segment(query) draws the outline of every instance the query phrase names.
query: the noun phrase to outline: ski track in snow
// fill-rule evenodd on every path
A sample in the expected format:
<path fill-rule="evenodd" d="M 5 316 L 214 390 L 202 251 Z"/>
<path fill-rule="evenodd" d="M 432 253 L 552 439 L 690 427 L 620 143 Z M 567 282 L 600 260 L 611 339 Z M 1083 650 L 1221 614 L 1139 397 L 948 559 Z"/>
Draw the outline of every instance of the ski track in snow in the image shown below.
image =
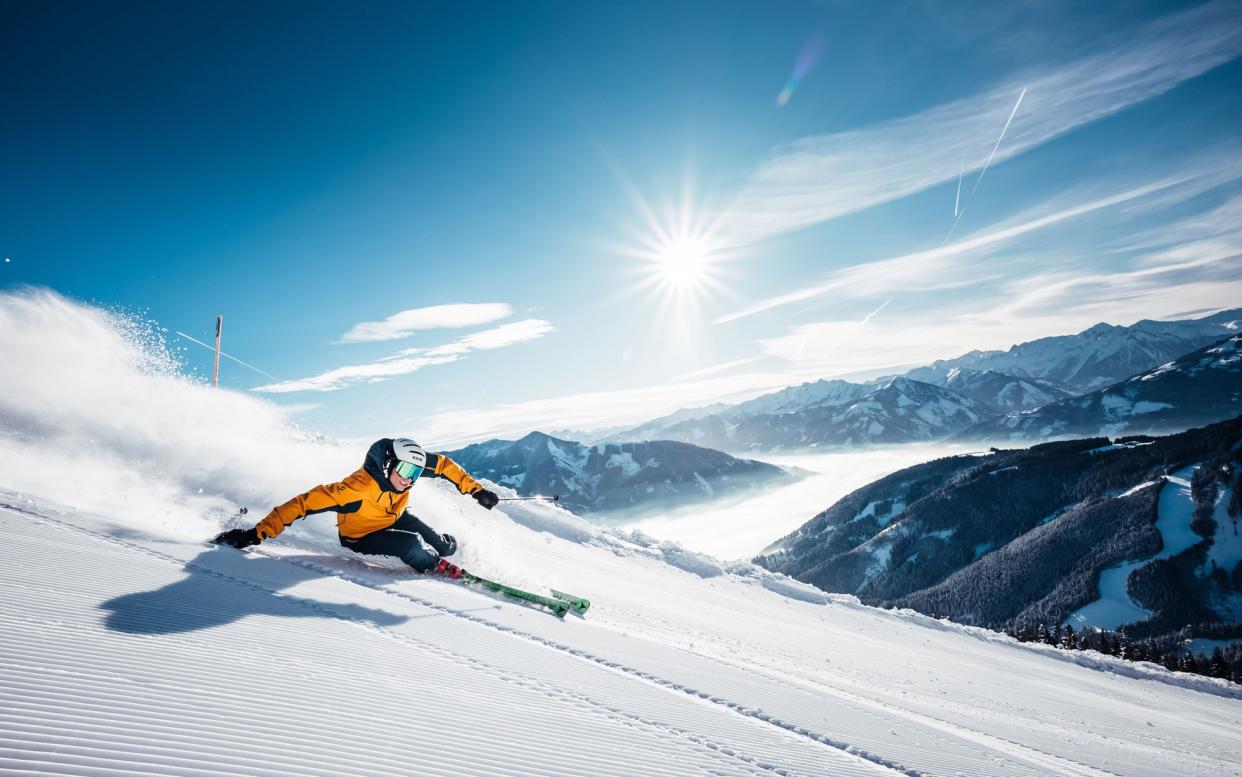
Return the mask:
<path fill-rule="evenodd" d="M 662 647 L 676 657 L 655 656 L 668 671 L 655 673 L 624 657 L 652 659 L 641 650 L 620 652 L 620 659 L 503 623 L 401 589 L 412 581 L 387 579 L 371 567 L 329 555 L 323 559 L 213 549 L 192 559 L 14 505 L 5 504 L 10 542 L 23 540 L 31 525 L 78 534 L 109 547 L 154 560 L 175 579 L 183 570 L 254 591 L 407 647 L 421 665 L 431 661 L 463 671 L 482 689 L 476 698 L 493 698 L 499 684 L 507 707 L 515 707 L 514 693 L 528 698 L 515 715 L 530 717 L 530 704 L 556 705 L 555 723 L 601 724 L 581 741 L 597 755 L 612 741 L 625 758 L 604 763 L 563 761 L 539 749 L 540 764 L 479 764 L 480 773 L 571 773 L 844 774 L 1053 774 L 1093 777 L 1126 773 L 1091 766 L 881 699 L 862 688 L 830 687 L 766 667 Z M 0 765 L 60 773 L 193 774 L 384 774 L 395 765 L 380 756 L 369 761 L 352 750 L 347 758 L 322 753 L 300 760 L 284 750 L 258 749 L 276 768 L 242 766 L 230 761 L 231 747 L 205 745 L 195 736 L 181 743 L 199 755 L 185 758 L 176 748 L 145 744 L 144 737 L 127 738 L 97 719 L 57 721 L 55 710 L 75 697 L 66 689 L 59 698 L 22 658 L 23 640 L 0 636 L 6 658 L 0 667 L 0 696 L 7 704 L 0 716 Z M 313 571 L 317 589 L 359 585 L 372 591 L 370 616 L 356 613 L 361 596 L 343 591 L 340 604 L 287 596 L 280 585 L 214 566 L 245 567 L 249 558 Z M 88 700 L 86 707 L 106 717 L 117 696 L 99 685 L 98 673 L 73 669 L 83 663 L 69 647 L 59 655 L 38 639 L 38 657 Z M 524 652 L 523 660 L 477 655 L 449 640 L 418 637 L 401 627 L 406 619 L 387 611 L 413 608 L 408 620 L 447 617 L 454 631 L 466 630 L 474 642 L 491 639 L 502 653 Z M 831 733 L 797 718 L 799 709 L 825 705 L 853 710 L 832 721 L 841 730 Z M 305 700 L 265 688 L 266 700 L 286 710 L 295 721 Z M 493 595 L 438 582 L 434 592 L 461 594 L 502 607 Z M 140 675 L 141 662 L 127 652 L 106 654 L 106 666 L 135 665 L 121 677 Z M 23 589 L 25 596 L 46 595 L 36 577 L 28 582 L 4 580 L 0 586 Z M 0 622 L 22 621 L 23 609 L 0 604 Z M 127 679 L 124 699 L 140 698 L 151 689 Z M 887 728 L 894 736 L 883 750 L 864 742 Z M 114 723 L 152 725 L 143 716 L 110 716 Z M 234 747 L 244 743 L 231 728 L 215 726 Z M 14 511 L 31 518 L 24 533 L 12 519 Z M 634 738 L 655 743 L 648 759 Z M 525 743 L 511 737 L 503 745 L 520 753 Z M 212 676 L 190 672 L 197 690 Z M 398 623 L 379 623 L 376 612 L 387 612 Z M 196 706 L 177 707 L 183 716 L 196 716 Z M 685 682 L 677 676 L 697 673 L 703 682 Z M 726 691 L 705 690 L 713 681 L 725 683 Z M 530 651 L 551 652 L 556 658 L 532 658 Z M 159 728 L 159 741 L 176 730 L 176 726 Z M 218 658 L 218 651 L 207 651 L 194 660 Z M 201 546 L 179 545 L 181 552 L 203 551 Z M 1167 757 L 1167 751 L 1151 747 L 1152 758 Z M 439 711 L 444 706 L 434 702 L 418 708 Z M 570 618 L 570 625 L 581 629 L 592 625 Z M 152 613 L 153 623 L 164 622 L 166 613 Z M 756 704 L 755 693 L 773 700 Z"/>
<path fill-rule="evenodd" d="M 503 681 L 530 689 L 581 706 L 587 711 L 601 714 L 610 721 L 654 731 L 661 735 L 681 738 L 709 752 L 753 767 L 752 772 L 773 772 L 783 774 L 812 774 L 816 772 L 785 769 L 739 752 L 734 747 L 697 733 L 654 721 L 597 700 L 586 694 L 572 692 L 458 653 L 447 648 L 350 617 L 340 618 L 356 626 L 417 647 L 422 651 L 467 664 L 471 669 L 500 676 Z M 589 655 L 562 645 L 492 623 L 478 617 L 411 596 L 375 588 L 383 593 L 396 596 L 424 607 L 527 639 L 546 647 L 649 681 L 656 687 L 675 689 L 736 711 L 725 702 L 687 688 L 682 688 L 598 657 Z M 180 566 L 183 560 L 149 548 L 75 526 L 71 524 L 16 508 L 44 523 L 77 532 Z M 916 771 L 890 768 L 865 754 L 841 752 L 840 758 L 844 763 L 833 763 L 834 773 L 877 774 L 896 771 L 918 776 Z M 221 580 L 273 595 L 279 592 L 237 575 L 223 573 L 192 561 L 185 567 Z M 311 608 L 328 617 L 341 617 L 329 606 L 302 601 L 298 605 Z M 844 750 L 844 746 L 829 742 L 822 742 L 811 733 L 781 726 L 783 732 L 805 736 L 820 743 Z M 72 752 L 77 748 L 88 754 L 91 749 L 57 744 L 58 753 Z M 0 768 L 4 762 L 6 739 L 0 735 Z M 155 761 L 168 766 L 175 760 L 158 756 Z M 753 720 L 779 724 L 756 714 L 749 717 Z M 3 687 L 11 688 L 9 679 Z M 305 566 L 305 562 L 290 562 Z M 54 741 L 67 737 L 53 737 Z M 0 505 L 12 509 L 12 505 Z"/>

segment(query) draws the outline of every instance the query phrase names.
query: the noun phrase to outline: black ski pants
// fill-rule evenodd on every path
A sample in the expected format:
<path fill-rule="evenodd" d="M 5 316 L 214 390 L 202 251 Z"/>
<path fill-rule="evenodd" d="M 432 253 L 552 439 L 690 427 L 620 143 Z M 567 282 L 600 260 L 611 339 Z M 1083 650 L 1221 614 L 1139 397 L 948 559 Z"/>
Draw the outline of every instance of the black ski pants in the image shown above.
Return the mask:
<path fill-rule="evenodd" d="M 341 545 L 355 552 L 368 555 L 382 555 L 399 557 L 418 572 L 426 572 L 435 566 L 444 547 L 443 540 L 440 535 L 408 511 L 391 526 L 356 539 L 340 537 Z M 419 541 L 421 537 L 434 550 L 429 550 Z"/>

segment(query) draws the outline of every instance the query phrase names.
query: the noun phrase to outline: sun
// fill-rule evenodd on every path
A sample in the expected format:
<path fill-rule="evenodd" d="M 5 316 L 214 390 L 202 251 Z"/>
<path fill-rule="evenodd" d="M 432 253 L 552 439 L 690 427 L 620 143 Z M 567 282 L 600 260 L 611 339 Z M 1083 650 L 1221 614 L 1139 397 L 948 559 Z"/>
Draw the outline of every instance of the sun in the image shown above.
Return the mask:
<path fill-rule="evenodd" d="M 655 270 L 665 282 L 675 288 L 688 289 L 701 285 L 708 279 L 710 271 L 711 247 L 702 239 L 682 238 L 673 240 L 659 250 L 654 257 Z"/>
<path fill-rule="evenodd" d="M 720 299 L 730 299 L 736 296 L 729 281 L 737 274 L 736 263 L 746 252 L 730 240 L 723 226 L 724 213 L 709 202 L 700 201 L 694 194 L 693 182 L 687 178 L 683 183 L 680 200 L 654 205 L 634 189 L 630 191 L 640 219 L 628 227 L 628 239 L 623 242 L 605 244 L 606 249 L 617 256 L 622 273 L 633 278 L 633 282 L 617 290 L 617 299 L 636 297 L 655 308 L 652 321 L 658 321 L 666 331 L 688 331 L 697 322 L 701 322 L 707 309 L 716 305 Z"/>

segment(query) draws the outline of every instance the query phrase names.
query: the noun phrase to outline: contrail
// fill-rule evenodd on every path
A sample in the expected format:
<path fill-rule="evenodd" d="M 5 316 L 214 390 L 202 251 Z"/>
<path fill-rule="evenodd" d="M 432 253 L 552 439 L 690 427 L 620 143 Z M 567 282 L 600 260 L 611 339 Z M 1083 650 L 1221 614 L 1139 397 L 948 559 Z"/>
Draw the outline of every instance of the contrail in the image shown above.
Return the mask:
<path fill-rule="evenodd" d="M 890 297 L 877 308 L 858 322 L 855 327 L 856 332 L 862 329 L 892 301 L 893 297 Z M 797 358 L 804 349 L 810 336 L 809 333 L 805 333 L 794 352 L 790 358 Z M 825 356 L 831 356 L 835 351 L 840 341 L 839 336 L 832 344 Z"/>
<path fill-rule="evenodd" d="M 955 198 L 955 203 L 954 214 L 956 219 L 959 213 L 960 198 L 962 181 L 964 176 L 964 154 L 963 154 Z"/>
<path fill-rule="evenodd" d="M 939 247 L 943 247 L 947 243 L 954 233 L 962 215 L 979 186 L 1005 135 L 1012 122 L 1021 103 L 1029 87 L 1024 86 L 995 144 L 967 198 L 966 203 L 955 207 L 955 218 L 948 233 Z M 959 175 L 959 190 L 958 195 L 960 201 L 960 191 L 961 179 Z"/>
<path fill-rule="evenodd" d="M 281 382 L 281 379 L 271 375 L 226 353 L 221 352 L 221 355 L 243 366 L 255 371 L 276 382 Z M 215 348 L 177 330 L 175 333 L 214 352 Z"/>
<path fill-rule="evenodd" d="M 894 298 L 890 297 L 876 309 L 862 319 L 859 325 L 860 327 L 866 325 L 870 320 L 881 312 Z"/>
<path fill-rule="evenodd" d="M 1024 86 L 988 158 L 985 163 L 975 184 L 971 191 L 972 197 L 974 192 L 978 187 L 997 151 L 1027 91 L 1028 87 Z"/>

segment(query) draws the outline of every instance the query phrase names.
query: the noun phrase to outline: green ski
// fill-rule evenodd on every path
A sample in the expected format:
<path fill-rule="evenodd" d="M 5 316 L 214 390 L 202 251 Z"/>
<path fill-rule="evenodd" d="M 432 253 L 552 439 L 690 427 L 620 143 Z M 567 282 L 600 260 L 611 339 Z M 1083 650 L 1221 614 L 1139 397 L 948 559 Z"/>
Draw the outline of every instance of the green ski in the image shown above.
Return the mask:
<path fill-rule="evenodd" d="M 480 584 L 485 587 L 512 597 L 543 606 L 547 608 L 559 618 L 564 618 L 573 605 L 560 599 L 545 597 L 482 578 L 462 569 L 461 574 L 461 579 Z"/>
<path fill-rule="evenodd" d="M 499 592 L 511 597 L 545 607 L 559 618 L 563 618 L 571 609 L 581 614 L 586 612 L 590 605 L 588 600 L 553 590 L 552 597 L 541 596 L 478 576 L 453 564 L 445 559 L 441 559 L 433 570 L 429 570 L 429 574 L 443 576 L 450 579 L 458 579 L 478 584 L 491 590 Z"/>
<path fill-rule="evenodd" d="M 552 589 L 551 592 L 553 598 L 564 601 L 576 612 L 580 614 L 585 614 L 591 604 L 588 599 Z"/>

